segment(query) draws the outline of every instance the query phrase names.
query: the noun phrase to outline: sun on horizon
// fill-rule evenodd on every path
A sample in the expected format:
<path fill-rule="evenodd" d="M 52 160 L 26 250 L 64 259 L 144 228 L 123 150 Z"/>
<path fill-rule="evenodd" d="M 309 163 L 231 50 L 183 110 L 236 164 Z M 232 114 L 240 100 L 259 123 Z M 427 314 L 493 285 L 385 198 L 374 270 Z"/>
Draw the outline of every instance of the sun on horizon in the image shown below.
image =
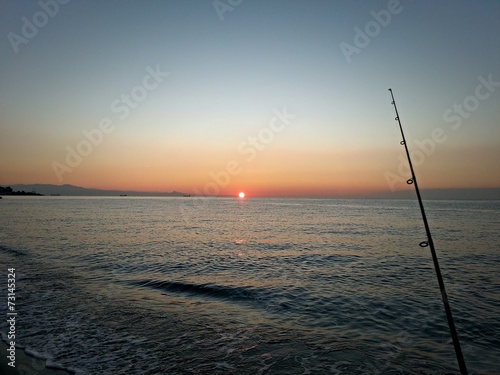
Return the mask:
<path fill-rule="evenodd" d="M 244 192 L 240 192 L 238 195 L 238 197 L 242 199 L 243 198 L 245 197 L 245 193 Z"/>

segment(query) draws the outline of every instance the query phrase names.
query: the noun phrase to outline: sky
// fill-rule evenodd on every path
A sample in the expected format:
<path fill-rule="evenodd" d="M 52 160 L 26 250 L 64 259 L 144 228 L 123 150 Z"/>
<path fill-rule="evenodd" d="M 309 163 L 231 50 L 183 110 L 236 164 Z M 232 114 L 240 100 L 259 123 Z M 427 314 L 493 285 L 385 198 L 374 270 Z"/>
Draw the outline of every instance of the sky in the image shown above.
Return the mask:
<path fill-rule="evenodd" d="M 388 87 L 393 90 L 420 188 L 500 188 L 500 42 L 500 1 L 427 0 L 341 1 L 256 0 L 98 1 L 60 0 L 21 1 L 9 0 L 0 2 L 0 184 L 67 184 L 100 189 L 178 192 L 207 195 L 235 195 L 242 190 L 249 196 L 283 196 L 340 197 L 408 189 L 405 181 L 410 177 Z"/>

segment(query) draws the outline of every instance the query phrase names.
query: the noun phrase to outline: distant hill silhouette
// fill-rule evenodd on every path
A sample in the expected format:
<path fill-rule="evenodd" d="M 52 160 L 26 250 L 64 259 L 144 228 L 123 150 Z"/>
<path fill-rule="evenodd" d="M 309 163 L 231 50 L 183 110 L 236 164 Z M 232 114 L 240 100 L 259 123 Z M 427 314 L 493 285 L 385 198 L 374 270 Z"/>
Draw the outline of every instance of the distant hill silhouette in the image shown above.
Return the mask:
<path fill-rule="evenodd" d="M 39 184 L 18 184 L 10 186 L 14 191 L 35 192 L 45 195 L 78 196 L 157 196 L 167 196 L 176 197 L 189 196 L 189 194 L 174 191 L 170 192 L 151 192 L 129 191 L 113 190 L 91 189 L 67 184 L 63 185 Z M 500 188 L 481 188 L 477 189 L 422 189 L 421 192 L 423 200 L 500 200 Z M 415 191 L 411 189 L 391 192 L 389 191 L 370 194 L 366 194 L 361 196 L 352 196 L 352 198 L 387 199 L 416 199 Z"/>
<path fill-rule="evenodd" d="M 474 188 L 470 189 L 422 189 L 421 193 L 423 200 L 500 200 L 500 188 Z M 391 192 L 385 192 L 374 195 L 373 198 L 390 199 L 416 199 L 416 192 L 412 189 L 406 190 Z"/>
<path fill-rule="evenodd" d="M 14 195 L 18 196 L 19 195 L 23 196 L 25 195 L 38 196 L 43 195 L 33 190 L 29 191 L 21 190 L 17 191 L 8 186 L 4 187 L 0 186 L 0 196 L 3 195 Z"/>
<path fill-rule="evenodd" d="M 18 185 L 12 185 L 12 189 L 16 190 L 33 191 L 46 195 L 76 196 L 118 196 L 122 195 L 133 196 L 183 196 L 184 194 L 180 192 L 144 192 L 132 191 L 110 190 L 106 190 L 86 188 L 76 186 L 67 184 L 63 185 L 39 184 L 34 184 L 30 185 L 26 184 L 20 184 Z"/>

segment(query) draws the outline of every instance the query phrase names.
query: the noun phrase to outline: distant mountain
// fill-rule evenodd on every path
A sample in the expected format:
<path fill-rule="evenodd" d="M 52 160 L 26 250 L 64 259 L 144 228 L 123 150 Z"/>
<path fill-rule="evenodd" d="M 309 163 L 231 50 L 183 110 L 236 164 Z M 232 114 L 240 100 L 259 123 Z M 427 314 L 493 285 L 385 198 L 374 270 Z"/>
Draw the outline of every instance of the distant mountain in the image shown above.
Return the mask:
<path fill-rule="evenodd" d="M 190 195 L 180 192 L 148 192 L 130 191 L 112 190 L 90 189 L 67 184 L 63 185 L 37 184 L 18 184 L 9 186 L 15 191 L 36 192 L 44 195 L 79 196 L 118 196 L 122 195 L 133 196 L 168 196 L 177 197 Z M 425 189 L 421 190 L 423 200 L 500 200 L 500 188 L 482 188 L 480 189 Z M 384 199 L 416 199 L 415 191 L 411 189 L 392 192 L 390 191 L 359 196 L 359 198 Z"/>
<path fill-rule="evenodd" d="M 500 200 L 500 188 L 479 188 L 477 189 L 425 189 L 421 190 L 421 195 L 424 200 Z M 389 199 L 416 199 L 416 194 L 414 189 L 400 191 L 379 193 L 372 198 Z"/>
<path fill-rule="evenodd" d="M 10 187 L 4 187 L 0 186 L 0 195 L 12 195 L 16 196 L 23 195 L 21 196 L 29 195 L 33 196 L 40 195 L 44 195 L 39 193 L 34 192 L 21 190 L 22 191 L 16 191 L 14 190 Z"/>
<path fill-rule="evenodd" d="M 133 196 L 183 196 L 186 194 L 179 192 L 144 192 L 132 191 L 110 190 L 92 189 L 75 186 L 67 184 L 63 185 L 37 184 L 28 185 L 26 184 L 20 184 L 18 185 L 11 185 L 11 189 L 18 191 L 35 192 L 46 195 L 77 196 L 118 196 L 122 195 Z"/>

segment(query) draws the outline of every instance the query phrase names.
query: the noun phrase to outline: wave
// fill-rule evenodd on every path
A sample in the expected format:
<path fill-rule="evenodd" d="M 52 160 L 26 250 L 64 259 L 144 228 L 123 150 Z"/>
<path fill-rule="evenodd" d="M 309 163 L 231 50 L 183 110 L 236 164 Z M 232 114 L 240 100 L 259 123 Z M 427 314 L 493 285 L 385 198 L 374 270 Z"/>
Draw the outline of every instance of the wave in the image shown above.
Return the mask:
<path fill-rule="evenodd" d="M 226 286 L 208 283 L 206 284 L 201 284 L 176 281 L 163 281 L 151 279 L 133 281 L 131 284 L 142 287 L 146 287 L 169 292 L 186 294 L 212 298 L 218 298 L 228 300 L 236 300 L 240 301 L 251 300 L 255 300 L 260 292 L 254 287 L 248 287 Z"/>
<path fill-rule="evenodd" d="M 317 327 L 327 327 L 348 324 L 352 314 L 348 309 L 354 305 L 358 311 L 368 311 L 370 303 L 367 299 L 360 301 L 354 296 L 342 296 L 335 293 L 321 295 L 321 291 L 311 295 L 312 291 L 298 286 L 290 286 L 286 288 L 246 286 L 229 286 L 210 283 L 203 284 L 180 281 L 149 279 L 128 281 L 129 285 L 137 286 L 143 288 L 150 288 L 161 292 L 174 293 L 189 297 L 216 299 L 225 303 L 242 303 L 246 306 L 256 310 L 264 311 L 279 320 L 288 320 L 292 319 L 301 320 L 304 326 Z"/>
<path fill-rule="evenodd" d="M 0 252 L 7 253 L 5 254 L 11 255 L 17 257 L 21 257 L 26 256 L 26 253 L 23 252 L 19 250 L 7 247 L 3 245 L 0 245 Z"/>

